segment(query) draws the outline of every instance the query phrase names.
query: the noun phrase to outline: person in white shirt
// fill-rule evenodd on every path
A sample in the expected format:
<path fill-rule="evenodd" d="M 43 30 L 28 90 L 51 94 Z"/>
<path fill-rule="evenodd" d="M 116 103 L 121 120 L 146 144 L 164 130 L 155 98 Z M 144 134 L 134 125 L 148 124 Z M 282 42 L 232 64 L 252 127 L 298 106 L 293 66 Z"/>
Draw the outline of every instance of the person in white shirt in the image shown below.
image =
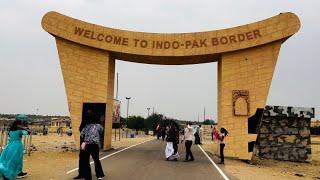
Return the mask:
<path fill-rule="evenodd" d="M 194 161 L 194 157 L 191 151 L 191 149 L 192 143 L 195 139 L 193 131 L 193 128 L 191 126 L 192 124 L 191 123 L 187 123 L 187 127 L 184 130 L 184 134 L 182 142 L 185 140 L 186 153 L 186 157 L 185 162 L 192 161 Z M 190 160 L 189 158 L 190 156 Z"/>

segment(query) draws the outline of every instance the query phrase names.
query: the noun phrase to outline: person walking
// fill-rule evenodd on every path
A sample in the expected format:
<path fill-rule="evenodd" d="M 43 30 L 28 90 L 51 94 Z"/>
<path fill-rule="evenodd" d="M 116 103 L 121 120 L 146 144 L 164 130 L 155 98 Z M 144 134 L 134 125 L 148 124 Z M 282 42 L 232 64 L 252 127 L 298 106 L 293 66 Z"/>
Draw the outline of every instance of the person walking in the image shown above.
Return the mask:
<path fill-rule="evenodd" d="M 219 140 L 220 146 L 220 160 L 219 164 L 225 164 L 224 161 L 224 154 L 225 142 L 225 138 L 228 134 L 228 131 L 224 128 L 222 127 L 220 130 L 220 135 L 214 128 L 215 132 L 214 133 L 216 138 Z"/>
<path fill-rule="evenodd" d="M 165 140 L 166 132 L 166 126 L 162 126 L 161 131 L 162 140 L 164 141 Z"/>
<path fill-rule="evenodd" d="M 173 143 L 174 153 L 178 159 L 179 154 L 178 156 L 178 146 L 180 137 L 179 130 L 180 132 L 179 127 L 177 123 L 174 123 L 173 128 L 174 132 L 174 136 L 173 134 L 174 138 Z"/>
<path fill-rule="evenodd" d="M 83 179 L 84 177 L 84 171 L 83 173 L 84 165 L 84 161 L 85 151 L 80 148 L 79 154 L 78 171 L 78 175 L 72 179 Z M 83 120 L 81 122 L 79 129 L 80 133 L 88 123 L 94 119 L 94 115 L 92 110 L 90 109 L 88 109 L 84 116 Z M 84 137 L 83 139 L 80 135 L 80 145 L 79 145 L 81 148 L 81 145 L 84 141 Z"/>
<path fill-rule="evenodd" d="M 88 123 L 82 130 L 80 135 L 83 140 L 82 144 L 81 145 L 81 149 L 84 151 L 83 156 L 83 164 L 84 162 L 83 169 L 83 175 L 85 179 L 86 180 L 91 180 L 92 178 L 90 163 L 90 156 L 91 156 L 94 162 L 95 166 L 95 170 L 97 179 L 100 180 L 105 176 L 102 167 L 101 163 L 99 159 L 100 141 L 101 137 L 103 134 L 104 130 L 102 126 L 101 126 L 98 118 L 92 117 L 94 118 L 90 121 Z"/>
<path fill-rule="evenodd" d="M 161 128 L 160 124 L 158 124 L 155 130 L 156 136 L 157 134 L 157 136 L 158 141 L 161 135 Z"/>
<path fill-rule="evenodd" d="M 174 158 L 173 159 L 174 151 L 173 142 L 175 138 L 174 134 L 174 130 L 172 126 L 170 126 L 168 130 L 166 132 L 167 136 L 166 134 L 166 142 L 167 140 L 165 153 L 166 155 L 166 160 L 173 160 Z"/>
<path fill-rule="evenodd" d="M 200 129 L 199 126 L 198 126 L 194 127 L 195 134 L 194 132 L 195 140 L 195 144 L 197 144 L 195 145 L 200 144 L 200 137 L 199 133 Z"/>
<path fill-rule="evenodd" d="M 1 154 L 0 159 L 0 177 L 1 175 L 4 180 L 9 180 L 17 178 L 21 178 L 26 177 L 27 173 L 23 173 L 22 171 L 23 167 L 23 163 L 24 149 L 22 142 L 22 136 L 25 135 L 31 134 L 31 132 L 27 127 L 23 126 L 22 117 L 24 117 L 27 115 L 18 115 L 12 125 L 10 126 L 8 136 L 9 136 L 9 140 L 7 145 L 4 150 Z"/>
<path fill-rule="evenodd" d="M 184 130 L 184 134 L 182 142 L 185 140 L 186 155 L 185 162 L 192 161 L 194 161 L 194 157 L 191 150 L 192 144 L 192 143 L 195 139 L 193 131 L 192 124 L 190 123 L 188 123 L 186 128 Z M 190 156 L 190 160 L 189 158 Z"/>
<path fill-rule="evenodd" d="M 203 129 L 201 125 L 199 125 L 199 134 L 200 140 L 200 144 L 202 144 L 203 140 Z"/>
<path fill-rule="evenodd" d="M 213 142 L 214 140 L 214 131 L 215 127 L 214 129 L 212 125 L 211 126 L 211 138 Z"/>

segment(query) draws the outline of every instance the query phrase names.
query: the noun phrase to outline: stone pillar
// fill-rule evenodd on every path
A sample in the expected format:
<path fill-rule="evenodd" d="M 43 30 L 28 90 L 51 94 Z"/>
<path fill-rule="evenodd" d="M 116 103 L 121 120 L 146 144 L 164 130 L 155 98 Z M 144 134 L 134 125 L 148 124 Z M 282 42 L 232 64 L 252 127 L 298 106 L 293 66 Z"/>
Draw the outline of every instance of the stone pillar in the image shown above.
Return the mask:
<path fill-rule="evenodd" d="M 114 73 L 115 65 L 115 61 L 107 51 L 97 49 L 82 45 L 63 39 L 56 37 L 56 41 L 60 62 L 62 72 L 66 91 L 73 132 L 77 147 L 79 147 L 79 128 L 82 118 L 82 109 L 83 103 L 106 103 L 105 122 L 105 128 L 104 149 L 111 149 L 112 117 L 113 93 Z"/>
<path fill-rule="evenodd" d="M 248 142 L 256 140 L 256 134 L 248 134 L 248 117 L 252 116 L 256 111 L 257 108 L 263 108 L 265 107 L 271 82 L 276 64 L 281 42 L 277 41 L 269 44 L 238 51 L 222 54 L 221 60 L 218 61 L 218 130 L 222 127 L 226 128 L 229 132 L 229 135 L 226 139 L 225 156 L 238 158 L 241 159 L 251 159 L 252 153 L 248 153 Z"/>

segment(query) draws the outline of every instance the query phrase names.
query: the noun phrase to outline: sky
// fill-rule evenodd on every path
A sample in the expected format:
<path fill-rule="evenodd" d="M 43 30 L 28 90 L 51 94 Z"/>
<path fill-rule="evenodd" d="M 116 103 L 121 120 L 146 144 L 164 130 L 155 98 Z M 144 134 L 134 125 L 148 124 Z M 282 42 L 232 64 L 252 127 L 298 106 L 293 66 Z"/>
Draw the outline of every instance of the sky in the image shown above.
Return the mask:
<path fill-rule="evenodd" d="M 219 1 L 215 0 L 126 0 L 103 1 L 99 0 L 57 0 L 53 1 L 33 0 L 11 0 L 0 2 L 0 113 L 21 113 L 51 115 L 69 115 L 63 79 L 59 63 L 58 55 L 54 38 L 42 29 L 41 20 L 44 14 L 49 11 L 55 11 L 85 21 L 109 27 L 134 31 L 153 32 L 195 32 L 222 29 L 246 24 L 265 19 L 283 12 L 293 12 L 299 16 L 302 26 L 299 32 L 290 38 L 282 45 L 266 104 L 273 105 L 316 107 L 316 117 L 320 119 L 320 69 L 319 47 L 320 33 L 319 13 L 320 1 L 316 0 L 303 1 L 291 0 L 270 0 L 266 1 L 240 0 Z M 204 118 L 204 107 L 206 112 L 205 119 L 217 119 L 217 63 L 210 63 L 195 65 L 172 66 L 140 64 L 116 60 L 116 70 L 119 74 L 119 98 L 122 102 L 121 111 L 123 117 L 126 113 L 126 96 L 131 96 L 129 115 L 147 116 L 147 108 L 170 117 L 185 120 L 198 120 L 198 114 L 201 122 Z"/>

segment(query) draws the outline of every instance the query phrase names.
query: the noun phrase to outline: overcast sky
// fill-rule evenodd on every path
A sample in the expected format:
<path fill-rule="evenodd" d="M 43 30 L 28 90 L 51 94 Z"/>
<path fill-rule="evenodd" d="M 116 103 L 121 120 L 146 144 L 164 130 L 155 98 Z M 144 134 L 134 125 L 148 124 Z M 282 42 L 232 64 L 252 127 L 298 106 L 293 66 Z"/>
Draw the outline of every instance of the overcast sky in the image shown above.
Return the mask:
<path fill-rule="evenodd" d="M 254 22 L 288 11 L 293 12 L 299 16 L 302 24 L 300 31 L 284 43 L 281 49 L 269 94 L 267 104 L 276 105 L 315 107 L 320 106 L 320 60 L 319 56 L 320 24 L 320 1 L 316 0 L 302 1 L 287 0 L 249 1 L 230 0 L 226 1 L 206 0 L 134 0 L 115 0 L 111 1 L 89 0 L 58 0 L 52 1 L 10 0 L 0 2 L 0 113 L 31 113 L 55 115 L 69 115 L 64 85 L 54 38 L 42 29 L 41 20 L 44 14 L 49 11 L 56 11 L 72 17 L 104 26 L 136 31 L 155 32 L 188 32 L 213 30 L 227 28 Z M 171 66 L 139 64 L 121 61 L 116 61 L 116 70 L 119 74 L 119 97 L 122 102 L 122 115 L 126 115 L 126 105 L 125 96 L 131 96 L 130 107 L 130 114 L 147 116 L 147 107 L 154 107 L 156 112 L 162 113 L 170 117 L 187 120 L 197 120 L 198 112 L 202 121 L 204 107 L 206 107 L 206 118 L 217 119 L 217 63 L 212 63 L 197 65 Z M 316 117 L 320 118 L 318 112 Z M 315 111 L 320 111 L 318 107 Z"/>

